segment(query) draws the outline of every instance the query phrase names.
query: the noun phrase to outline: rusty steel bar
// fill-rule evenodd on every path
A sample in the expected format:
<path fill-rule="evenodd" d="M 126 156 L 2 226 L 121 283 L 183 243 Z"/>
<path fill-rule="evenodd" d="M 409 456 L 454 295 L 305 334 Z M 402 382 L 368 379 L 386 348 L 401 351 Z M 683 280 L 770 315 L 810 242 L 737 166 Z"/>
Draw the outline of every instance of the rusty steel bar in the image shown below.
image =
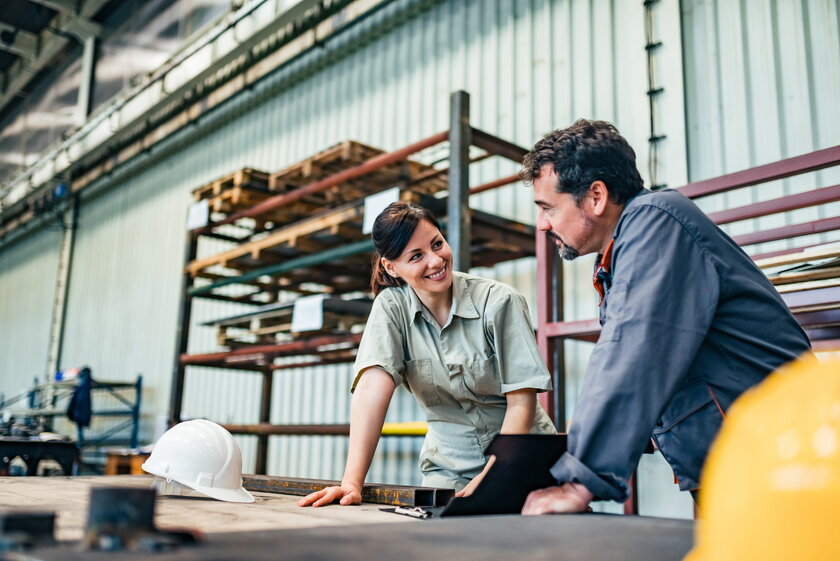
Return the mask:
<path fill-rule="evenodd" d="M 685 195 L 691 198 L 698 198 L 739 188 L 788 177 L 799 174 L 826 168 L 840 163 L 840 145 L 737 172 L 698 182 L 687 184 L 677 189 Z"/>
<path fill-rule="evenodd" d="M 273 381 L 273 370 L 270 364 L 262 369 L 262 384 L 260 400 L 260 404 L 259 423 L 270 423 L 271 411 Z M 255 464 L 255 473 L 263 474 L 267 473 L 268 446 L 268 435 L 259 435 L 258 439 Z"/>
<path fill-rule="evenodd" d="M 207 362 L 216 362 L 230 357 L 263 354 L 270 354 L 279 355 L 285 353 L 292 353 L 303 354 L 316 351 L 321 346 L 343 343 L 359 343 L 362 333 L 346 336 L 324 336 L 274 345 L 261 345 L 214 353 L 192 355 L 182 354 L 180 359 L 183 364 L 201 364 Z"/>
<path fill-rule="evenodd" d="M 482 192 L 500 187 L 514 183 L 521 180 L 518 174 L 505 177 L 474 187 L 470 189 L 470 195 L 474 195 Z"/>
<path fill-rule="evenodd" d="M 566 373 L 562 342 L 554 341 L 547 333 L 547 326 L 563 319 L 562 289 L 564 280 L 562 272 L 558 272 L 558 256 L 553 244 L 545 232 L 537 231 L 535 241 L 537 272 L 537 296 L 541 304 L 538 308 L 538 319 L 537 340 L 540 353 L 552 378 L 554 390 L 538 394 L 539 403 L 546 411 L 558 429 L 562 431 L 565 429 L 565 395 Z"/>
<path fill-rule="evenodd" d="M 405 159 L 412 154 L 447 140 L 449 136 L 449 131 L 443 131 L 425 139 L 390 153 L 378 155 L 358 165 L 284 194 L 279 194 L 247 209 L 242 210 L 210 225 L 193 230 L 193 235 L 203 234 L 218 226 L 232 223 L 242 218 L 254 216 L 268 212 L 274 209 L 300 200 L 302 197 L 323 191 L 331 187 L 354 178 L 359 177 L 388 165 Z"/>
<path fill-rule="evenodd" d="M 709 218 L 718 225 L 743 220 L 761 217 L 783 212 L 824 204 L 840 200 L 840 185 L 835 185 L 814 190 L 782 197 L 709 214 Z"/>
<path fill-rule="evenodd" d="M 798 322 L 804 327 L 809 327 L 814 328 L 835 325 L 840 325 L 840 309 L 836 308 L 831 309 L 817 310 L 814 311 L 800 312 L 794 314 Z"/>
<path fill-rule="evenodd" d="M 802 246 L 758 254 L 755 254 L 750 256 L 753 261 L 757 261 L 801 252 L 814 248 L 822 244 L 810 244 L 812 245 Z"/>
<path fill-rule="evenodd" d="M 805 308 L 810 307 L 836 305 L 840 304 L 840 286 L 834 286 L 825 288 L 811 289 L 805 289 L 797 291 L 786 292 L 781 295 L 787 306 L 795 312 L 797 308 Z"/>
<path fill-rule="evenodd" d="M 600 325 L 597 319 L 588 320 L 570 321 L 564 322 L 560 321 L 556 322 L 548 323 L 544 326 L 545 332 L 545 336 L 550 338 L 554 337 L 571 338 L 586 341 L 596 341 L 600 331 Z"/>
<path fill-rule="evenodd" d="M 508 159 L 520 165 L 524 157 L 528 150 L 510 142 L 497 137 L 479 129 L 472 127 L 472 144 L 491 153 Z"/>
<path fill-rule="evenodd" d="M 742 247 L 759 243 L 774 241 L 812 234 L 827 232 L 840 229 L 840 217 L 832 217 L 814 221 L 781 227 L 732 237 L 733 241 Z"/>
<path fill-rule="evenodd" d="M 454 490 L 450 489 L 438 488 L 375 484 L 365 484 L 362 491 L 362 498 L 363 502 L 396 506 L 425 507 L 435 507 L 444 506 L 454 497 Z M 340 481 L 295 478 L 254 475 L 243 475 L 243 486 L 250 491 L 274 493 L 303 496 L 330 486 L 339 485 Z"/>
<path fill-rule="evenodd" d="M 222 425 L 233 434 L 262 436 L 260 435 L 320 435 L 343 436 L 349 435 L 350 424 L 277 424 L 261 423 L 259 424 L 226 424 Z"/>

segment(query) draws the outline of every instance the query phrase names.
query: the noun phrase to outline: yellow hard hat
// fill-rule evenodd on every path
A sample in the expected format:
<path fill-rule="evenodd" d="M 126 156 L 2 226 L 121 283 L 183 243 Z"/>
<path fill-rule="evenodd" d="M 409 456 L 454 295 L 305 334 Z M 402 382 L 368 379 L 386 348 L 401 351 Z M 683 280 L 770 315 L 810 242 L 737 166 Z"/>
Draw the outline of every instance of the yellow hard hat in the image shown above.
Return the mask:
<path fill-rule="evenodd" d="M 775 560 L 840 561 L 840 403 L 840 360 L 820 361 L 811 354 L 776 371 L 755 389 L 747 392 L 733 404 L 721 431 L 710 451 L 701 481 L 700 514 L 696 534 L 696 546 L 683 561 Z"/>

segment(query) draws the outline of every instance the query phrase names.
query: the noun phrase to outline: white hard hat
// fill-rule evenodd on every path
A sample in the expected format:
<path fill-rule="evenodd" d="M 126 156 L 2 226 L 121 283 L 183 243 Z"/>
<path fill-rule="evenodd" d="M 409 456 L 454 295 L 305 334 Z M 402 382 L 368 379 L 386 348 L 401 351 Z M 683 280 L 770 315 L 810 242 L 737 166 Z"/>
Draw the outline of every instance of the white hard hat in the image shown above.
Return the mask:
<path fill-rule="evenodd" d="M 242 487 L 242 462 L 240 450 L 232 436 L 226 429 L 211 421 L 201 419 L 187 421 L 177 424 L 162 435 L 155 445 L 150 456 L 142 466 L 143 470 L 151 474 L 189 487 L 209 497 L 224 501 L 248 503 L 254 502 L 252 495 Z"/>

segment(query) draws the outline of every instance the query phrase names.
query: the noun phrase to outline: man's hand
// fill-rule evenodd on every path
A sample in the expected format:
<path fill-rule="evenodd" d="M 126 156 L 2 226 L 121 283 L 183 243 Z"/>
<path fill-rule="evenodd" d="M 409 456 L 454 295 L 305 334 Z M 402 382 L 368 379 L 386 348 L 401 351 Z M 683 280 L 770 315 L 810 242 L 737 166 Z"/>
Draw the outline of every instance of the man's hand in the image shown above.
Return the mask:
<path fill-rule="evenodd" d="M 330 504 L 338 500 L 340 505 L 361 504 L 361 490 L 358 485 L 344 483 L 340 486 L 332 486 L 313 493 L 298 501 L 298 506 L 309 506 L 318 507 Z"/>
<path fill-rule="evenodd" d="M 592 494 L 584 485 L 577 483 L 565 483 L 561 486 L 548 487 L 531 492 L 528 496 L 521 512 L 522 515 L 538 515 L 552 513 L 569 513 L 584 512 L 593 498 Z"/>

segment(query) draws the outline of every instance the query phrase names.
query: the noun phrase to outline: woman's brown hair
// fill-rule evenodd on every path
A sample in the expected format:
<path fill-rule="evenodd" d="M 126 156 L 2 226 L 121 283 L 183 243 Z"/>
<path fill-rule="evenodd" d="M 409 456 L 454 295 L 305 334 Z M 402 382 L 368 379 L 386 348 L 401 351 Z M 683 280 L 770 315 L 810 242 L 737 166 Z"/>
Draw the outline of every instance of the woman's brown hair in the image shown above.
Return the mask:
<path fill-rule="evenodd" d="M 395 260 L 401 255 L 412 236 L 417 226 L 422 220 L 426 220 L 440 230 L 440 225 L 436 217 L 428 209 L 411 202 L 398 201 L 391 204 L 376 217 L 372 230 L 372 238 L 376 251 L 373 257 L 373 270 L 371 280 L 371 289 L 375 296 L 385 288 L 390 287 L 401 286 L 404 281 L 389 274 L 381 263 L 381 259 Z"/>

